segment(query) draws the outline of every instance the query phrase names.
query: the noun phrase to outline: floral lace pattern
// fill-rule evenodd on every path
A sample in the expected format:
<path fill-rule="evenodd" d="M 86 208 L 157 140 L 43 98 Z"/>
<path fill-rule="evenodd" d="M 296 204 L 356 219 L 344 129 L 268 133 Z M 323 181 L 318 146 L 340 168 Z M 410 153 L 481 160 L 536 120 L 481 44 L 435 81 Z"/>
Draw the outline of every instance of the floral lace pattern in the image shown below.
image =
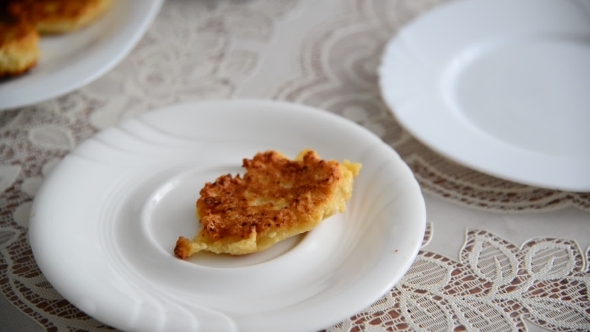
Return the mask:
<path fill-rule="evenodd" d="M 587 331 L 590 327 L 590 304 L 588 300 L 588 288 L 590 284 L 590 274 L 588 270 L 588 253 L 584 253 L 574 241 L 547 238 L 529 240 L 519 247 L 487 231 L 469 230 L 458 262 L 432 252 L 421 251 L 411 269 L 394 289 L 368 309 L 346 321 L 327 330 L 330 331 L 527 331 L 526 322 L 555 331 Z"/>
<path fill-rule="evenodd" d="M 263 46 L 271 44 L 283 22 L 306 17 L 288 18 L 304 5 L 302 0 L 262 1 L 214 1 L 168 0 L 151 28 L 132 53 L 114 69 L 93 84 L 70 94 L 30 107 L 0 112 L 0 290 L 6 299 L 48 331 L 86 330 L 99 331 L 112 329 L 79 311 L 56 292 L 39 271 L 29 246 L 27 237 L 28 217 L 32 201 L 43 180 L 63 157 L 77 145 L 98 131 L 121 120 L 152 109 L 184 101 L 231 97 L 254 76 L 263 64 Z M 428 247 L 434 236 L 433 226 L 429 224 L 420 254 L 404 279 L 383 298 L 361 313 L 333 327 L 327 331 L 525 331 L 533 326 L 556 331 L 590 331 L 589 269 L 588 254 L 573 240 L 542 237 L 527 241 L 519 246 L 485 230 L 468 229 L 458 261 L 443 256 Z M 573 207 L 584 213 L 590 212 L 590 194 L 553 191 L 511 183 L 467 169 L 438 155 L 414 139 L 400 127 L 380 98 L 376 72 L 384 45 L 400 27 L 421 13 L 447 0 L 334 0 L 335 11 L 319 24 L 310 27 L 293 57 L 297 60 L 294 76 L 275 88 L 267 97 L 298 102 L 322 108 L 350 119 L 369 129 L 394 148 L 411 167 L 423 190 L 452 203 L 487 211 L 516 213 L 549 212 Z"/>
<path fill-rule="evenodd" d="M 284 0 L 267 3 L 263 1 L 203 1 L 177 0 L 164 6 L 151 28 L 130 56 L 116 68 L 107 74 L 98 82 L 83 88 L 81 92 L 100 103 L 100 109 L 91 114 L 89 120 L 93 127 L 101 129 L 148 110 L 177 103 L 206 99 L 223 99 L 231 97 L 239 85 L 253 75 L 260 62 L 260 54 L 250 49 L 236 47 L 236 41 L 269 43 L 275 31 L 274 27 L 277 21 L 297 6 L 299 0 Z"/>

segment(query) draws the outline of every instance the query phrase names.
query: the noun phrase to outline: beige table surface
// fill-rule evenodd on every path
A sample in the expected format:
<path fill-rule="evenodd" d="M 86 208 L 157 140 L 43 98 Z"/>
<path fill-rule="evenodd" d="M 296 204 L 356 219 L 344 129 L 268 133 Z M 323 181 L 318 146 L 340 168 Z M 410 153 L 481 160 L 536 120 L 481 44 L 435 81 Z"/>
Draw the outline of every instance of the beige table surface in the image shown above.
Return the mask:
<path fill-rule="evenodd" d="M 404 331 L 417 330 L 440 331 L 590 331 L 589 271 L 588 259 L 590 240 L 590 194 L 554 191 L 519 185 L 469 170 L 442 157 L 414 139 L 398 125 L 380 98 L 376 72 L 384 45 L 399 28 L 420 14 L 446 1 L 432 0 L 327 0 L 237 1 L 167 0 L 150 30 L 125 60 L 99 80 L 77 91 L 30 107 L 0 112 L 0 331 L 99 331 L 111 329 L 81 312 L 61 297 L 44 278 L 35 263 L 27 238 L 28 214 L 37 190 L 53 167 L 72 149 L 98 131 L 126 118 L 167 105 L 193 100 L 246 97 L 287 100 L 322 108 L 352 120 L 374 132 L 399 153 L 412 169 L 424 192 L 428 216 L 428 228 L 423 247 L 412 268 L 400 283 L 374 305 L 328 330 L 333 331 Z"/>

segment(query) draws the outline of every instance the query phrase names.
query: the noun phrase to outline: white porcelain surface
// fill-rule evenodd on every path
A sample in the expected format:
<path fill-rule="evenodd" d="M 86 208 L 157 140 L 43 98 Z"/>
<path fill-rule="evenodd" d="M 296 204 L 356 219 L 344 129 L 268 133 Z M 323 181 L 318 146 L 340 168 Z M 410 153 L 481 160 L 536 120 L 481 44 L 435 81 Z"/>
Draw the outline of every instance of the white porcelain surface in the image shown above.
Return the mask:
<path fill-rule="evenodd" d="M 590 55 L 590 1 L 558 0 L 462 0 L 440 7 L 420 17 L 402 29 L 386 48 L 380 70 L 382 96 L 399 121 L 417 138 L 440 153 L 460 163 L 486 173 L 525 184 L 563 190 L 590 191 Z"/>
<path fill-rule="evenodd" d="M 79 146 L 51 172 L 36 196 L 31 212 L 30 241 L 37 263 L 50 283 L 69 301 L 98 320 L 123 330 L 154 331 L 223 330 L 232 331 L 315 331 L 337 323 L 364 309 L 390 290 L 401 278 L 415 259 L 424 235 L 426 217 L 423 197 L 411 171 L 393 150 L 372 133 L 350 121 L 327 112 L 300 105 L 272 101 L 236 100 L 185 104 L 147 113 L 99 133 Z M 209 254 L 198 254 L 186 261 L 173 257 L 173 248 L 178 235 L 192 237 L 198 230 L 194 204 L 204 183 L 222 174 L 241 172 L 241 160 L 266 149 L 277 149 L 292 157 L 303 148 L 314 148 L 325 158 L 362 162 L 363 168 L 354 185 L 354 191 L 346 212 L 329 218 L 308 234 L 295 237 L 261 253 L 237 257 Z"/>
<path fill-rule="evenodd" d="M 82 30 L 62 35 L 52 36 L 41 36 L 39 45 L 41 53 L 38 64 L 29 72 L 21 76 L 7 79 L 0 81 L 0 110 L 26 106 L 65 94 L 89 83 L 101 76 L 112 68 L 128 54 L 149 27 L 161 7 L 163 0 L 123 0 L 113 2 L 112 8 L 96 22 Z"/>

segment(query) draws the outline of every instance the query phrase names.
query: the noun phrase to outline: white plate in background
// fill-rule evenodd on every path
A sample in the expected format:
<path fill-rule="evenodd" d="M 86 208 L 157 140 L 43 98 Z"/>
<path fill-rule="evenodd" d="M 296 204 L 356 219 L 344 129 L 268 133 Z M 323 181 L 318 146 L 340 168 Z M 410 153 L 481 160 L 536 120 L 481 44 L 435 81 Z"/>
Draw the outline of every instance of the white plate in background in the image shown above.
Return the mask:
<path fill-rule="evenodd" d="M 107 324 L 122 330 L 159 331 L 316 331 L 344 320 L 368 307 L 392 288 L 407 271 L 415 259 L 423 239 L 426 219 L 423 197 L 412 172 L 396 153 L 371 132 L 350 121 L 327 112 L 300 105 L 273 101 L 236 100 L 183 104 L 144 114 L 103 131 L 81 144 L 52 171 L 37 194 L 32 208 L 29 233 L 32 250 L 43 274 L 59 293 L 84 312 Z M 199 253 L 184 261 L 173 256 L 173 249 L 178 236 L 193 237 L 199 228 L 195 215 L 195 203 L 204 184 L 223 174 L 241 172 L 242 158 L 251 158 L 258 152 L 276 148 L 292 158 L 303 148 L 314 148 L 322 158 L 360 162 L 364 165 L 354 184 L 352 196 L 345 212 L 331 217 L 309 233 L 288 239 L 263 252 L 242 256 L 234 256 Z"/>
<path fill-rule="evenodd" d="M 590 192 L 590 2 L 579 0 L 460 0 L 436 8 L 403 27 L 385 49 L 380 70 L 380 85 L 383 98 L 401 124 L 420 141 L 449 158 L 474 169 L 508 180 L 545 188 Z"/>
<path fill-rule="evenodd" d="M 86 28 L 66 34 L 51 36 L 41 36 L 39 45 L 41 53 L 38 64 L 30 71 L 20 76 L 2 79 L 0 83 L 0 110 L 10 109 L 29 105 L 65 94 L 92 82 L 107 72 L 120 62 L 132 49 L 148 29 L 159 11 L 164 0 L 120 0 L 113 2 L 110 9 L 101 17 Z"/>

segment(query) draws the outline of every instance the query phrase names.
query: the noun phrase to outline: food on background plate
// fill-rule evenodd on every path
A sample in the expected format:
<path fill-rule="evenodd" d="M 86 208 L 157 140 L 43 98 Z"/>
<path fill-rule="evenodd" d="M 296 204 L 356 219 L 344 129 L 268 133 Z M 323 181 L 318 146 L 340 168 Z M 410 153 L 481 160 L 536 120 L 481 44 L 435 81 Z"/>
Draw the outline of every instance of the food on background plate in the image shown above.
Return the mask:
<path fill-rule="evenodd" d="M 0 0 L 0 77 L 21 75 L 36 65 L 40 56 L 39 45 L 39 34 L 55 34 L 71 32 L 86 26 L 102 15 L 111 5 L 112 0 Z"/>
<path fill-rule="evenodd" d="M 37 63 L 39 56 L 39 50 L 38 45 L 39 35 L 33 26 L 24 22 L 8 20 L 0 21 L 0 77 L 9 76 L 14 76 L 19 75 L 29 70 Z"/>
<path fill-rule="evenodd" d="M 111 6 L 111 0 L 12 0 L 8 6 L 8 11 L 14 17 L 22 21 L 28 22 L 34 25 L 41 34 L 55 34 L 71 32 L 89 24 L 104 13 Z"/>
<path fill-rule="evenodd" d="M 362 165 L 345 160 L 341 163 L 334 160 L 322 160 L 314 150 L 302 150 L 295 159 L 291 160 L 279 152 L 273 150 L 259 153 L 252 159 L 243 159 L 243 166 L 246 170 L 244 176 L 237 175 L 233 177 L 229 174 L 220 176 L 212 183 L 206 183 L 196 204 L 198 217 L 202 228 L 192 241 L 180 236 L 174 250 L 176 256 L 183 259 L 203 250 L 218 253 L 241 255 L 262 251 L 285 239 L 311 230 L 317 226 L 325 219 L 346 209 L 346 201 L 351 197 L 354 178 L 358 175 Z"/>

